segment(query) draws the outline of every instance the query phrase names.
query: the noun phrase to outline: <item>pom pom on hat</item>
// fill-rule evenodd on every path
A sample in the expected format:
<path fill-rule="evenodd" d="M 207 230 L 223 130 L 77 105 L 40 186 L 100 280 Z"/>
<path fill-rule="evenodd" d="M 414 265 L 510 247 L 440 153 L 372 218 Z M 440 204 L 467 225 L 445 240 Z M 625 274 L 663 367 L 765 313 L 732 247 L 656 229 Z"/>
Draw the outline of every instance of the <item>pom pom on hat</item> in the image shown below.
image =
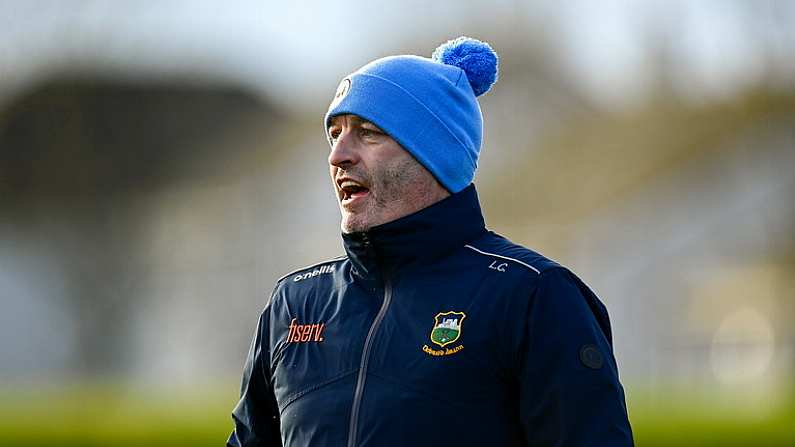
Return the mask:
<path fill-rule="evenodd" d="M 487 92 L 497 80 L 498 66 L 498 56 L 489 44 L 469 37 L 462 36 L 438 46 L 432 55 L 432 59 L 441 63 L 458 67 L 464 70 L 475 95 L 479 96 Z"/>

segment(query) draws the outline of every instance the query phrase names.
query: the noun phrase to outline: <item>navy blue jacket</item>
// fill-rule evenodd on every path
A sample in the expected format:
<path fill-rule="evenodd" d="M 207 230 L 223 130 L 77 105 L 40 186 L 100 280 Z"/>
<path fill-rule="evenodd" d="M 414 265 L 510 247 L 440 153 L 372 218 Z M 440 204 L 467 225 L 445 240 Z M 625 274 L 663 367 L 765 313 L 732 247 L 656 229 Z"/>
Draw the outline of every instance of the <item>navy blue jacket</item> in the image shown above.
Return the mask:
<path fill-rule="evenodd" d="M 417 446 L 455 445 L 460 446 L 631 446 L 633 441 L 612 346 L 610 325 L 605 307 L 583 282 L 565 268 L 486 229 L 473 185 L 414 214 L 361 233 L 343 234 L 346 256 L 299 270 L 280 279 L 261 315 L 245 367 L 240 401 L 232 413 L 235 424 L 228 446 Z"/>

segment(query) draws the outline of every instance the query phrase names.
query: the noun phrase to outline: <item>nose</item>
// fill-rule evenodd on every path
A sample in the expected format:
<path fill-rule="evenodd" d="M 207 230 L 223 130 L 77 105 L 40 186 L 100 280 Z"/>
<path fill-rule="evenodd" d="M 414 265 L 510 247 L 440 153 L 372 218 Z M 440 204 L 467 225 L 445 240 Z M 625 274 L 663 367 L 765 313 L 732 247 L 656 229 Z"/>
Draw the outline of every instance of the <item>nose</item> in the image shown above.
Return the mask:
<path fill-rule="evenodd" d="M 328 159 L 329 165 L 340 168 L 342 168 L 359 163 L 359 156 L 355 141 L 349 129 L 344 128 L 337 139 L 333 144 Z"/>

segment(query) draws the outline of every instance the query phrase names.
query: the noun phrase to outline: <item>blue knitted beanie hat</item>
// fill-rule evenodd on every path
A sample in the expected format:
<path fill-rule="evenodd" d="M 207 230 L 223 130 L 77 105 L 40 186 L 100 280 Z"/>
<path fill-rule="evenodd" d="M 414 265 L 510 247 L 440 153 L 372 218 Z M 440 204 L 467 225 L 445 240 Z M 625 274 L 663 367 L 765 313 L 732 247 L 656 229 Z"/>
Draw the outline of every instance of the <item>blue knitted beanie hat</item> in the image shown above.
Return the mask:
<path fill-rule="evenodd" d="M 487 43 L 466 37 L 460 37 L 443 44 L 436 49 L 430 59 L 411 55 L 390 56 L 373 61 L 343 79 L 325 117 L 326 130 L 332 117 L 345 114 L 354 114 L 375 124 L 393 138 L 433 175 L 451 193 L 459 192 L 473 181 L 482 142 L 482 114 L 476 97 L 488 91 L 497 79 L 498 56 Z"/>

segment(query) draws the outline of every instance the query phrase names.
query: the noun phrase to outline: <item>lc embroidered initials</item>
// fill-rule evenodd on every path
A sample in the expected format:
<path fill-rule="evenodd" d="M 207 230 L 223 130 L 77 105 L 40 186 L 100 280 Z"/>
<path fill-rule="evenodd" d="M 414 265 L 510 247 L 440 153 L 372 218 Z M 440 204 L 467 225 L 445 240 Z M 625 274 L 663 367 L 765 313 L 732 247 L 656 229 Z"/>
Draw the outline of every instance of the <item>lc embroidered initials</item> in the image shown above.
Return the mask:
<path fill-rule="evenodd" d="M 297 324 L 297 318 L 293 318 L 290 323 L 289 330 L 286 341 L 288 343 L 322 342 L 324 339 L 322 335 L 324 327 L 324 323 L 310 324 Z"/>

